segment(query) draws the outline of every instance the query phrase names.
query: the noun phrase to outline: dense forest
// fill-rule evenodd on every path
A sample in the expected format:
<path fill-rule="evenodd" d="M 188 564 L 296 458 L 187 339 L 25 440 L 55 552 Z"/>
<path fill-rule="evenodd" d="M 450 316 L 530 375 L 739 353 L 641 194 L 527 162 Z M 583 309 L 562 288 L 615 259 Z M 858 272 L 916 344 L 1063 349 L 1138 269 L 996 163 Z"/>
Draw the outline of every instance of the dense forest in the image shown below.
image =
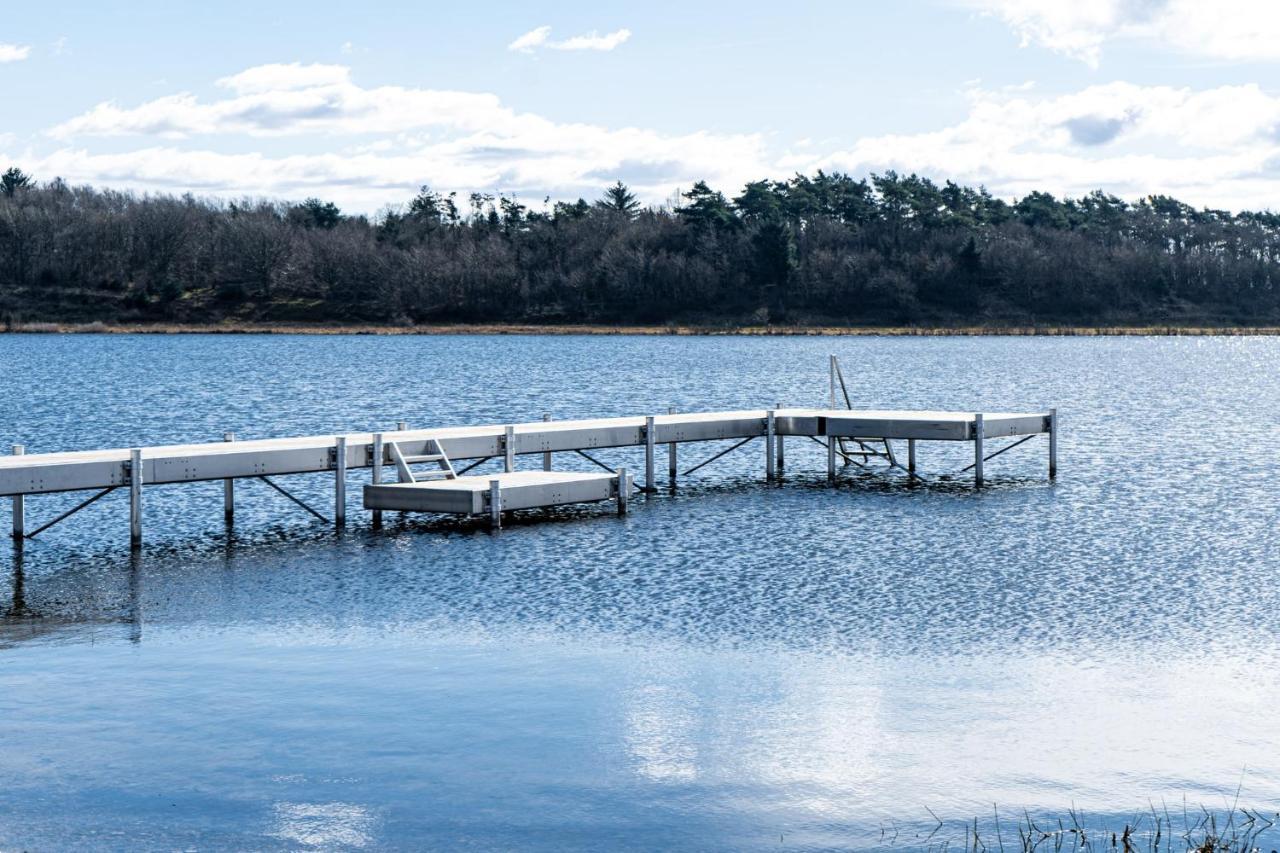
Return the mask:
<path fill-rule="evenodd" d="M 646 207 L 620 182 L 593 201 L 542 203 L 539 210 L 509 196 L 440 194 L 424 187 L 415 198 L 374 218 L 347 214 L 326 200 L 221 202 L 191 196 L 143 195 L 71 185 L 59 179 L 40 182 L 12 167 L 0 177 L 0 321 L 9 326 L 35 322 L 270 322 L 416 324 L 455 323 L 978 325 L 1029 324 L 1273 324 L 1280 321 L 1280 215 L 1192 208 L 1169 197 L 1153 196 L 1131 203 L 1100 191 L 1072 200 L 1036 191 L 1011 204 L 979 189 L 889 172 L 861 180 L 840 173 L 751 182 L 731 198 L 699 181 L 666 207 Z"/>

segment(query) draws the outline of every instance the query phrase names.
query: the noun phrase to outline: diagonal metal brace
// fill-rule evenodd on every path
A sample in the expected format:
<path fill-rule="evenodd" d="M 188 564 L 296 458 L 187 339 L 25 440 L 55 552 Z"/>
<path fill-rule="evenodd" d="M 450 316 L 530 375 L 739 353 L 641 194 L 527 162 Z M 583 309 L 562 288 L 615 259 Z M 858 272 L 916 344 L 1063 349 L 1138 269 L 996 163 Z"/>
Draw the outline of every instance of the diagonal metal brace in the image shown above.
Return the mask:
<path fill-rule="evenodd" d="M 329 523 L 329 519 L 283 488 L 265 476 L 259 475 L 257 478 L 323 522 Z"/>
<path fill-rule="evenodd" d="M 481 458 L 462 469 L 456 472 L 456 476 L 460 476 L 473 469 L 496 457 L 492 456 L 487 456 Z"/>
<path fill-rule="evenodd" d="M 714 455 L 703 462 L 698 464 L 684 472 L 681 476 L 687 476 L 712 462 L 754 440 L 758 436 L 750 436 L 745 438 L 726 449 Z"/>
<path fill-rule="evenodd" d="M 119 487 L 113 486 L 104 489 L 83 501 L 71 509 L 59 515 L 55 518 L 27 534 L 26 538 L 30 539 L 90 505 Z"/>
<path fill-rule="evenodd" d="M 617 474 L 616 470 L 602 463 L 593 457 L 581 450 L 574 450 L 574 452 L 611 474 Z"/>
<path fill-rule="evenodd" d="M 1032 434 L 1026 436 L 1011 444 L 1007 445 L 984 457 L 983 462 L 987 461 L 999 455 L 1020 445 L 1033 438 L 1039 434 Z M 974 468 L 976 463 L 972 463 L 956 473 L 964 473 Z"/>

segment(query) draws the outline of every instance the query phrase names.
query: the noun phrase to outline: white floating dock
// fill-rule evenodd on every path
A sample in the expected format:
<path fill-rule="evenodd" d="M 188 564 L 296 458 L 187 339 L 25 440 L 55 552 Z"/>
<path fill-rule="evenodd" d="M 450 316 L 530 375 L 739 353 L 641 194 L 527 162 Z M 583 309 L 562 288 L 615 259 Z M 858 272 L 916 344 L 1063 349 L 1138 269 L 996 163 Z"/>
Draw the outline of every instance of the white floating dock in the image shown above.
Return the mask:
<path fill-rule="evenodd" d="M 410 430 L 402 422 L 395 431 L 238 441 L 228 432 L 220 442 L 121 449 L 27 454 L 16 444 L 12 456 L 0 457 L 0 495 L 13 498 L 13 536 L 18 541 L 32 537 L 118 488 L 130 490 L 130 542 L 136 547 L 141 541 L 143 486 L 224 480 L 224 512 L 229 523 L 234 515 L 234 480 L 257 478 L 319 518 L 329 520 L 269 478 L 274 476 L 332 472 L 334 479 L 333 523 L 344 524 L 347 511 L 347 480 L 350 469 L 372 469 L 363 493 L 376 527 L 384 510 L 487 513 L 499 523 L 501 511 L 615 498 L 623 510 L 632 487 L 624 469 L 613 469 L 590 454 L 604 448 L 644 447 L 643 491 L 656 492 L 656 455 L 665 444 L 670 483 L 676 482 L 679 444 L 728 441 L 735 443 L 685 471 L 684 476 L 757 438 L 764 438 L 765 474 L 772 481 L 784 464 L 783 438 L 797 435 L 825 446 L 828 479 L 836 480 L 838 460 L 867 469 L 871 460 L 880 460 L 916 479 L 926 479 L 917 472 L 918 441 L 972 442 L 974 484 L 982 486 L 985 462 L 1040 434 L 1048 435 L 1049 477 L 1056 476 L 1057 412 L 971 412 L 838 409 L 835 405 L 837 383 L 844 389 L 837 362 L 832 358 L 829 409 L 777 408 L 452 427 Z M 71 491 L 95 492 L 77 506 L 30 531 L 25 522 L 28 496 Z M 552 472 L 553 455 L 570 453 L 604 470 L 600 473 Z M 503 460 L 503 474 L 466 477 L 467 471 L 489 459 Z M 517 457 L 540 455 L 542 471 L 516 471 Z M 893 441 L 907 442 L 907 464 L 900 462 Z M 1004 437 L 1017 440 L 988 452 L 987 442 Z M 383 472 L 395 469 L 399 483 L 385 483 Z M 412 464 L 438 465 L 435 470 L 412 472 Z"/>

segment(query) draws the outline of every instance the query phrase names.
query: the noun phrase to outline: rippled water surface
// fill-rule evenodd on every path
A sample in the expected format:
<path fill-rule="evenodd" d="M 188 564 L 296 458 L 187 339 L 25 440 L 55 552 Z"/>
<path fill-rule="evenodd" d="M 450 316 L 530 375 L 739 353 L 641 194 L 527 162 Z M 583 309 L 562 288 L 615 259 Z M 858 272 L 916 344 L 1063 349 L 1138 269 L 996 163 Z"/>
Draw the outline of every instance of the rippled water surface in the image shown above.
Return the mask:
<path fill-rule="evenodd" d="M 757 441 L 616 517 L 603 505 L 524 515 L 496 535 L 472 523 L 395 515 L 376 533 L 356 506 L 361 472 L 352 472 L 352 523 L 338 535 L 258 483 L 240 483 L 234 530 L 223 527 L 219 483 L 146 489 L 145 548 L 129 557 L 127 497 L 116 492 L 25 546 L 0 551 L 0 848 L 212 849 L 775 849 L 921 846 L 961 832 L 973 815 L 1083 812 L 1119 826 L 1146 812 L 1242 803 L 1273 814 L 1280 805 L 1280 587 L 1277 582 L 1278 339 L 926 339 L 515 337 L 0 336 L 0 441 L 32 452 L 251 437 L 524 420 L 824 403 L 827 352 L 841 356 L 857 406 L 978 410 L 1061 410 L 1060 478 L 1048 482 L 1042 437 L 988 463 L 989 488 L 975 493 L 964 475 L 910 487 L 900 475 L 844 473 L 828 488 L 822 448 L 791 438 L 784 484 L 767 488 Z M 968 446 L 921 445 L 923 471 L 950 474 L 968 464 Z M 332 480 L 305 475 L 286 484 L 327 510 Z M 29 527 L 76 503 L 77 495 L 29 499 Z M 641 455 L 614 449 L 600 456 L 638 468 Z M 690 466 L 720 446 L 681 448 Z M 562 456 L 556 467 L 584 471 L 585 461 Z"/>

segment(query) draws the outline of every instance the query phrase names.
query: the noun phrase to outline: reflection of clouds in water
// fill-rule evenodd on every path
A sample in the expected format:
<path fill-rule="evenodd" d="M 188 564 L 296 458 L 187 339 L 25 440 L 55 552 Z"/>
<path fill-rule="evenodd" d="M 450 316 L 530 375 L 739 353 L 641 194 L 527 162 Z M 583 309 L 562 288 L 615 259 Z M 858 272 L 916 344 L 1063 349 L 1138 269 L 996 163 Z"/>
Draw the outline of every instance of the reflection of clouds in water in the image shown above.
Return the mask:
<path fill-rule="evenodd" d="M 626 727 L 626 746 L 640 774 L 654 781 L 691 781 L 698 775 L 696 760 L 698 756 L 695 705 L 697 700 L 694 694 L 682 688 L 651 684 L 634 691 L 627 704 Z"/>
<path fill-rule="evenodd" d="M 374 818 L 365 807 L 348 803 L 276 803 L 275 808 L 275 821 L 268 834 L 281 839 L 310 846 L 337 847 L 364 847 L 371 843 Z"/>

